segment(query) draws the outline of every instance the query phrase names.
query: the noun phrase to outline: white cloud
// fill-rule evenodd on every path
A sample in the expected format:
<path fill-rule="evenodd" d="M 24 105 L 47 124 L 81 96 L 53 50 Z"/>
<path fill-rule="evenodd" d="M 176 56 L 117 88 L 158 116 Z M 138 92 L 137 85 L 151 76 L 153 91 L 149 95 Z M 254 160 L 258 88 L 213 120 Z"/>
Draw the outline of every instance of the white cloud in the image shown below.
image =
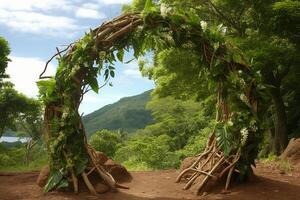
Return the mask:
<path fill-rule="evenodd" d="M 124 67 L 125 68 L 123 72 L 125 74 L 123 75 L 129 76 L 129 77 L 138 79 L 143 78 L 140 71 L 139 70 L 139 69 L 137 61 L 133 61 L 133 62 L 129 64 L 125 64 Z"/>
<path fill-rule="evenodd" d="M 80 0 L 0 0 L 0 26 L 4 25 L 14 30 L 15 31 L 29 33 L 40 34 L 48 36 L 61 36 L 65 35 L 71 37 L 78 33 L 80 30 L 84 30 L 88 28 L 80 25 L 78 22 L 78 18 L 94 19 L 98 19 L 98 20 L 106 18 L 106 15 L 101 11 L 102 5 L 131 3 L 131 0 L 92 0 L 88 1 Z"/>
<path fill-rule="evenodd" d="M 73 19 L 67 17 L 61 16 L 55 16 L 47 15 L 40 13 L 28 11 L 17 11 L 9 12 L 11 11 L 0 10 L 0 23 L 4 24 L 9 27 L 17 31 L 31 33 L 41 33 L 44 35 L 52 35 L 54 36 L 66 32 L 75 31 L 79 29 L 79 27 Z"/>
<path fill-rule="evenodd" d="M 61 10 L 67 10 L 71 8 L 72 6 L 72 2 L 68 0 L 0 0 L 0 9 L 14 11 L 24 11 L 41 10 L 46 11 L 58 9 Z"/>
<path fill-rule="evenodd" d="M 18 57 L 12 56 L 9 58 L 13 61 L 9 63 L 7 70 L 7 72 L 10 77 L 10 81 L 15 84 L 15 88 L 20 92 L 24 93 L 24 94 L 29 96 L 34 97 L 38 94 L 38 89 L 36 84 L 36 80 L 37 82 L 40 74 L 43 70 L 46 62 L 45 62 L 38 58 Z M 50 64 L 48 67 L 47 73 L 44 75 L 53 75 L 55 71 L 55 69 L 54 65 Z"/>
<path fill-rule="evenodd" d="M 106 15 L 98 11 L 93 8 L 78 8 L 75 14 L 77 18 L 78 17 L 81 18 L 98 19 L 102 19 L 106 17 Z"/>
<path fill-rule="evenodd" d="M 125 70 L 124 69 L 124 74 L 135 78 L 141 78 L 141 74 L 139 70 L 138 69 L 134 69 L 130 68 Z"/>
<path fill-rule="evenodd" d="M 132 2 L 132 0 L 97 0 L 101 3 L 108 4 L 128 4 Z"/>
<path fill-rule="evenodd" d="M 5 0 L 0 0 L 0 25 L 2 24 L 10 28 L 15 31 L 29 33 L 40 34 L 48 36 L 59 36 L 64 34 L 69 37 L 77 33 L 77 31 L 82 30 L 83 27 L 78 25 L 76 21 L 71 18 L 66 16 L 66 11 L 70 14 L 74 13 L 77 8 L 71 0 Z"/>

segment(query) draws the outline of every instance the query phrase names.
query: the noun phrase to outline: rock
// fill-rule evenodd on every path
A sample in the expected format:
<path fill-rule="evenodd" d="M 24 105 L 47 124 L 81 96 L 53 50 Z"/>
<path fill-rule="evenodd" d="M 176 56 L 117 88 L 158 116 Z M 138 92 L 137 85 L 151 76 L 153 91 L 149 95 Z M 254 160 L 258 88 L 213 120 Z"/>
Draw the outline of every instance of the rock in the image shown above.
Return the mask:
<path fill-rule="evenodd" d="M 44 187 L 46 184 L 50 173 L 50 169 L 48 165 L 44 166 L 40 172 L 39 177 L 38 175 L 37 183 L 40 187 Z"/>
<path fill-rule="evenodd" d="M 113 160 L 109 159 L 105 162 L 104 166 L 107 171 L 111 174 L 116 181 L 121 182 L 126 181 L 130 181 L 132 178 L 131 174 L 129 173 L 125 167 L 121 165 L 114 162 Z"/>
<path fill-rule="evenodd" d="M 292 138 L 289 143 L 287 147 L 280 157 L 281 159 L 289 161 L 293 164 L 296 165 L 300 165 L 300 138 L 298 139 Z"/>
<path fill-rule="evenodd" d="M 106 185 L 102 183 L 97 183 L 95 186 L 95 191 L 96 189 L 97 193 L 102 194 L 108 192 L 110 188 Z"/>

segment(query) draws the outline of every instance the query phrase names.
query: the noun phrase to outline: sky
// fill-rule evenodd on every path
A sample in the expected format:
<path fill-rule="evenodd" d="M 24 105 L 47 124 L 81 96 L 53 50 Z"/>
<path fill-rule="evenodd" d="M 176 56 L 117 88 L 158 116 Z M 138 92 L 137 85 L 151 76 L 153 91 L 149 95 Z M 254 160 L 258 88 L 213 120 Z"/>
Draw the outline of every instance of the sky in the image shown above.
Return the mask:
<path fill-rule="evenodd" d="M 80 38 L 89 29 L 97 26 L 103 22 L 117 16 L 121 13 L 122 4 L 128 3 L 132 0 L 0 0 L 0 35 L 9 41 L 11 50 L 10 61 L 7 72 L 10 76 L 10 81 L 14 83 L 17 90 L 31 97 L 37 97 L 38 93 L 36 82 L 45 65 L 46 61 L 56 52 L 56 47 L 61 48 L 70 43 Z M 139 94 L 154 87 L 154 83 L 146 78 L 142 77 L 138 69 L 137 60 L 128 64 L 116 63 L 116 76 L 112 81 L 113 87 L 107 86 L 101 89 L 98 94 L 91 92 L 85 95 L 84 99 L 80 108 L 80 113 L 87 114 L 104 106 L 115 102 L 124 97 Z M 48 68 L 46 75 L 54 75 L 56 68 L 56 63 L 52 62 Z M 133 56 L 127 53 L 126 59 L 131 60 Z M 103 80 L 99 78 L 99 86 Z"/>

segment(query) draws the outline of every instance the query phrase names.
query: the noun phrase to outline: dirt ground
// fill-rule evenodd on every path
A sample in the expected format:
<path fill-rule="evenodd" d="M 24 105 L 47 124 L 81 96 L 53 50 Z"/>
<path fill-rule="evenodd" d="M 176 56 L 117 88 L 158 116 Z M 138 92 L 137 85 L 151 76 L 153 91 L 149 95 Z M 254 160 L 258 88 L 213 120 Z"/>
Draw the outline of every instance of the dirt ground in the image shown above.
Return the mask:
<path fill-rule="evenodd" d="M 183 185 L 174 183 L 176 177 L 178 172 L 174 170 L 143 172 L 132 172 L 133 179 L 131 182 L 122 184 L 129 186 L 130 190 L 121 190 L 116 193 L 109 193 L 103 194 L 98 197 L 92 196 L 87 193 L 83 193 L 76 195 L 71 193 L 55 192 L 47 194 L 43 194 L 41 189 L 35 183 L 39 172 L 23 173 L 0 173 L 0 200 L 35 200 L 39 199 L 48 200 L 125 200 L 148 200 L 152 199 L 163 200 L 167 200 L 188 199 L 192 200 L 196 199 L 211 200 L 218 200 L 222 199 L 231 200 L 300 200 L 300 175 L 299 171 L 295 171 L 286 174 L 267 166 L 259 164 L 255 171 L 257 178 L 245 184 L 232 186 L 229 192 L 225 194 L 218 189 L 213 193 L 207 194 L 203 196 L 196 196 L 192 191 L 188 190 L 186 191 L 182 190 Z"/>

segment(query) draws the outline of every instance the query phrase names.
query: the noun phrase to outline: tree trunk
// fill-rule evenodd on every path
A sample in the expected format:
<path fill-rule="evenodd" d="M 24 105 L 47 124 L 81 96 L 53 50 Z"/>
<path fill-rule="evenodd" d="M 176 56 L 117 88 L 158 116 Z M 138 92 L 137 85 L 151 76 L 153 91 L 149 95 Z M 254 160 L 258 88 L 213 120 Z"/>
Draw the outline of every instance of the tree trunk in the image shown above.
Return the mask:
<path fill-rule="evenodd" d="M 286 147 L 288 143 L 287 123 L 287 119 L 286 112 L 284 104 L 282 97 L 280 93 L 280 88 L 276 87 L 271 89 L 271 93 L 272 99 L 274 106 L 274 126 L 275 130 L 273 146 L 273 150 L 276 155 L 280 155 L 284 150 Z"/>

